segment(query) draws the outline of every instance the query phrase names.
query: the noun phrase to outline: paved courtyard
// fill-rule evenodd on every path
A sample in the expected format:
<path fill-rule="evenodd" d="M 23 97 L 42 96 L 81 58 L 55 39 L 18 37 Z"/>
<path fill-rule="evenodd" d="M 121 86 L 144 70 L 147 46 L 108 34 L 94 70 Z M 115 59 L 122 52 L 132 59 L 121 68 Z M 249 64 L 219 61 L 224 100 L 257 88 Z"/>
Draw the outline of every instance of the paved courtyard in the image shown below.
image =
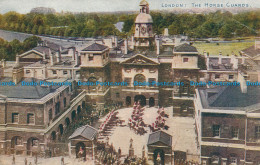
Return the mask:
<path fill-rule="evenodd" d="M 172 107 L 164 108 L 165 113 L 169 115 L 169 118 L 165 118 L 166 120 L 165 124 L 170 128 L 167 130 L 162 130 L 173 136 L 172 137 L 172 146 L 174 151 L 182 151 L 187 152 L 188 150 L 189 155 L 187 156 L 188 162 L 193 160 L 198 162 L 198 157 L 195 155 L 199 155 L 199 151 L 197 147 L 195 129 L 195 120 L 190 117 L 172 117 Z M 113 127 L 109 135 L 109 144 L 113 143 L 116 150 L 120 147 L 123 155 L 127 155 L 129 149 L 130 141 L 131 137 L 133 140 L 134 154 L 141 158 L 142 153 L 142 149 L 147 143 L 150 130 L 147 126 L 145 129 L 148 132 L 143 135 L 139 135 L 137 134 L 127 126 L 128 120 L 132 114 L 133 108 L 124 108 L 119 110 L 117 116 L 120 120 L 124 120 L 123 126 L 118 125 Z M 143 118 L 145 124 L 152 124 L 155 120 L 158 115 L 157 112 L 158 109 L 154 107 L 150 108 L 145 108 Z M 55 157 L 46 159 L 40 158 L 38 160 L 39 165 L 61 165 L 61 157 Z M 80 165 L 93 164 L 93 161 L 90 159 L 86 162 L 79 161 L 65 156 L 65 165 Z M 0 165 L 12 165 L 12 156 L 0 155 Z M 16 165 L 24 165 L 25 156 L 16 156 Z M 33 157 L 27 157 L 28 165 L 31 161 L 33 165 L 35 165 Z M 99 121 L 104 121 L 104 118 Z"/>

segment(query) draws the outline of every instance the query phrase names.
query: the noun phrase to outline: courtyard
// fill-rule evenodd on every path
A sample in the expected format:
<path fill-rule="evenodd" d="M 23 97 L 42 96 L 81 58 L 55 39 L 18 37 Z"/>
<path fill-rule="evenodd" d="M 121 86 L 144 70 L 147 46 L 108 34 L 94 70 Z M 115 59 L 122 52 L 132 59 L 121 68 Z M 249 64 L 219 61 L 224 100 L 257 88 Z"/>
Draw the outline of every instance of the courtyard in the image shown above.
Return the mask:
<path fill-rule="evenodd" d="M 123 157 L 128 155 L 130 143 L 130 139 L 133 139 L 133 143 L 134 153 L 137 157 L 142 157 L 142 152 L 144 145 L 146 156 L 147 154 L 147 143 L 149 134 L 151 133 L 149 127 L 145 127 L 146 132 L 142 135 L 138 134 L 132 129 L 128 125 L 128 121 L 133 111 L 133 108 L 123 108 L 115 111 L 118 112 L 116 116 L 119 120 L 123 121 L 122 124 L 112 125 L 109 131 L 104 137 L 100 136 L 99 137 L 102 142 L 108 140 L 108 143 L 113 145 L 115 150 L 121 149 L 121 154 Z M 163 108 L 168 117 L 165 118 L 165 123 L 168 127 L 169 130 L 161 129 L 172 136 L 172 147 L 173 151 L 181 151 L 187 153 L 187 161 L 199 162 L 199 150 L 197 147 L 197 143 L 195 129 L 195 120 L 191 117 L 173 117 L 172 111 L 173 107 Z M 152 125 L 155 121 L 158 114 L 157 112 L 158 108 L 152 107 L 150 108 L 146 107 L 143 112 L 143 120 L 146 125 Z M 50 165 L 48 164 L 57 165 L 61 165 L 61 157 L 53 157 L 45 159 L 43 158 L 38 158 L 37 164 L 42 165 Z M 77 159 L 66 156 L 64 159 L 65 164 L 69 165 L 94 164 L 92 159 L 90 157 L 86 162 L 80 161 Z M 18 155 L 20 156 L 15 156 L 15 165 L 24 165 L 25 158 L 27 158 L 28 165 L 30 161 L 34 165 L 35 157 L 27 157 Z M 0 155 L 0 165 L 12 165 L 13 156 Z M 104 122 L 107 116 L 106 116 L 97 121 L 100 123 Z M 152 164 L 151 160 L 148 164 Z"/>

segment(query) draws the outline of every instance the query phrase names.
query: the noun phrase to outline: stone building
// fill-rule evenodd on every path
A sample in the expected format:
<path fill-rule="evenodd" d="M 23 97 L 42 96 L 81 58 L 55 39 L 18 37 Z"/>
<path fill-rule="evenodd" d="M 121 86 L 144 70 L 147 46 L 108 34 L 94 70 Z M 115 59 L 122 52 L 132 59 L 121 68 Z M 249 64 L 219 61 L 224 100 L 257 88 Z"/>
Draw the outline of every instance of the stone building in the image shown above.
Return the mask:
<path fill-rule="evenodd" d="M 169 165 L 173 164 L 173 154 L 172 156 L 173 151 L 172 146 L 172 136 L 162 131 L 156 131 L 158 132 L 151 133 L 148 138 L 147 149 L 148 147 L 148 159 L 153 161 L 156 164 L 164 164 Z"/>
<path fill-rule="evenodd" d="M 60 138 L 67 126 L 72 122 L 85 106 L 84 97 L 84 92 L 75 97 L 72 97 L 73 91 L 72 86 L 67 82 L 55 82 L 62 84 L 58 85 L 49 85 L 45 83 L 53 83 L 30 78 L 25 78 L 20 82 L 14 86 L 11 78 L 1 79 L 1 84 L 6 82 L 6 85 L 0 85 L 0 92 L 1 93 L 0 100 L 0 152 L 3 154 L 11 154 L 11 153 L 32 155 L 33 154 L 43 154 L 45 150 L 52 149 L 48 146 Z"/>
<path fill-rule="evenodd" d="M 219 86 L 221 87 L 209 88 L 202 88 L 196 89 L 196 95 L 194 103 L 195 107 L 196 131 L 197 131 L 201 154 L 201 164 L 228 164 L 232 165 L 251 164 L 260 164 L 259 153 L 260 155 L 259 141 L 260 115 L 259 117 L 260 103 L 260 88 L 256 86 L 241 87 L 237 86 Z"/>

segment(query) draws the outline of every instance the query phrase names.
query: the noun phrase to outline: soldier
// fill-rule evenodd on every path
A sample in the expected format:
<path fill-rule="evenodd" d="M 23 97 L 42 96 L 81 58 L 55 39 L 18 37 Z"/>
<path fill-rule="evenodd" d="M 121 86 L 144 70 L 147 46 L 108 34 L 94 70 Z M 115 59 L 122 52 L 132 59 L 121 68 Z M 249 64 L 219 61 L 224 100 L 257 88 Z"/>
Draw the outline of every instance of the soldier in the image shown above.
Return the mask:
<path fill-rule="evenodd" d="M 14 165 L 15 165 L 15 156 L 13 154 L 12 163 Z"/>
<path fill-rule="evenodd" d="M 61 157 L 61 165 L 64 165 L 64 157 Z"/>
<path fill-rule="evenodd" d="M 27 159 L 26 157 L 24 161 L 25 165 L 27 165 Z"/>
<path fill-rule="evenodd" d="M 121 155 L 121 150 L 119 146 L 118 152 L 118 156 L 120 159 Z"/>

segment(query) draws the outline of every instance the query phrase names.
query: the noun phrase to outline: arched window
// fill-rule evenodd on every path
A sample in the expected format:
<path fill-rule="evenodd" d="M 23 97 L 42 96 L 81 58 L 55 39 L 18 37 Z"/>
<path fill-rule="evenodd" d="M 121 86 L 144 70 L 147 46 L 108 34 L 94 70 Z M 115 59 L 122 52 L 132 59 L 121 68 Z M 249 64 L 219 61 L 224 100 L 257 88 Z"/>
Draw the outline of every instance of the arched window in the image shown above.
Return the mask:
<path fill-rule="evenodd" d="M 146 80 L 144 75 L 142 74 L 138 74 L 134 77 L 134 81 L 139 82 L 145 82 Z"/>

